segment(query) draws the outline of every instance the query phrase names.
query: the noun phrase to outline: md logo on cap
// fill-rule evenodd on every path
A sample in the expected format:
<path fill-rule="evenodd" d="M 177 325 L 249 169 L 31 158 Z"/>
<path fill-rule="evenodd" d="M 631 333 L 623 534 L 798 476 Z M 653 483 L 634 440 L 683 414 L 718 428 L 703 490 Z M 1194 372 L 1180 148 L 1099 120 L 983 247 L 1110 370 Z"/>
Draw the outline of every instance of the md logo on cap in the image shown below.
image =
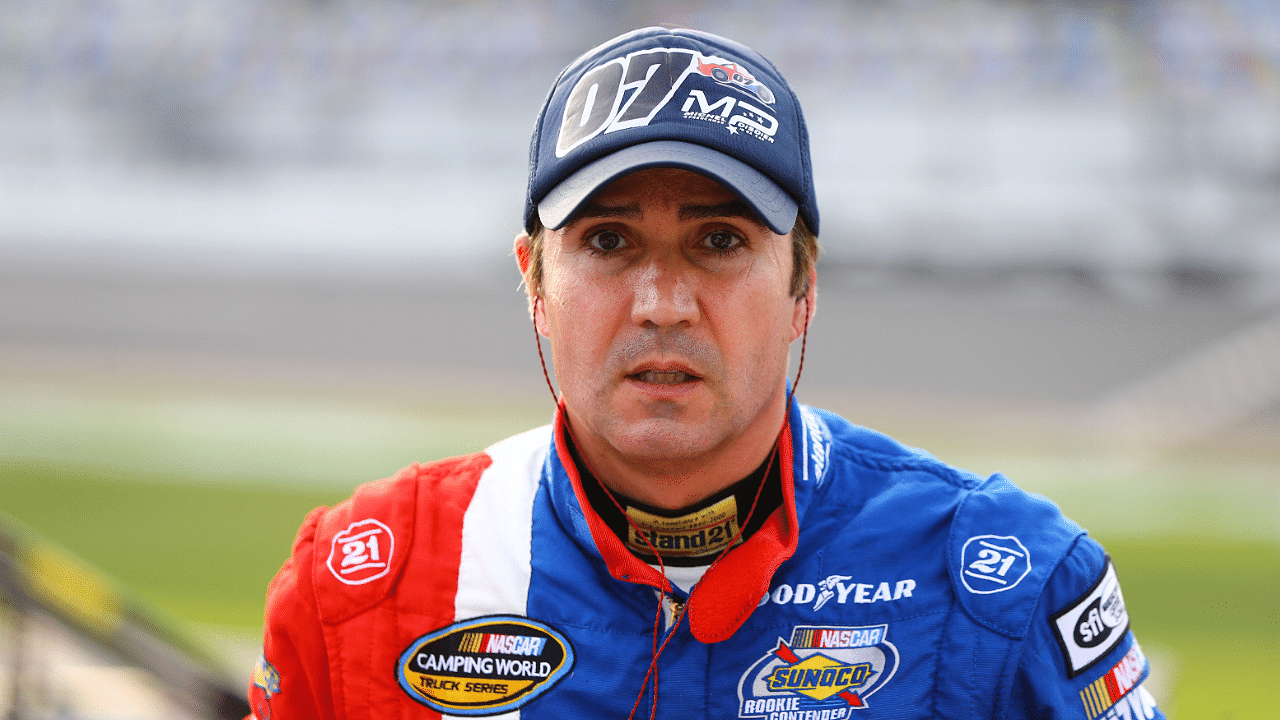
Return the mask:
<path fill-rule="evenodd" d="M 646 126 L 675 96 L 690 75 L 714 81 L 708 86 L 730 88 L 761 104 L 769 105 L 775 102 L 775 94 L 738 63 L 686 49 L 656 49 L 641 51 L 607 61 L 587 71 L 571 90 L 565 108 L 556 145 L 556 157 L 563 157 L 581 144 L 602 133 Z M 778 125 L 776 117 L 745 99 L 729 97 L 708 99 L 704 90 L 692 89 L 684 103 L 685 118 L 695 98 L 698 102 L 698 120 L 714 119 L 734 131 L 749 128 L 751 134 L 771 142 Z"/>

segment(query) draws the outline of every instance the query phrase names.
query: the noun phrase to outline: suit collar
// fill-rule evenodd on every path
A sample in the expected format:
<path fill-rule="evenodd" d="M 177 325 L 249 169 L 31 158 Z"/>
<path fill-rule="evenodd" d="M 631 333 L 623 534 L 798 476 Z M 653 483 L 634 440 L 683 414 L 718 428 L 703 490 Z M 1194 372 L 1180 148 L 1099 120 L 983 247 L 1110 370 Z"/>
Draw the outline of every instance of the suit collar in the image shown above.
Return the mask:
<path fill-rule="evenodd" d="M 830 432 L 819 416 L 792 399 L 787 422 L 779 438 L 777 460 L 781 465 L 783 502 L 757 532 L 710 567 L 687 600 L 690 625 L 695 638 L 705 643 L 727 639 L 739 628 L 769 590 L 771 579 L 779 567 L 794 554 L 799 539 L 799 521 L 814 489 L 823 484 L 829 467 Z M 567 449 L 567 425 L 562 401 L 553 426 L 553 452 L 549 453 L 543 471 L 555 513 L 584 552 L 599 558 L 613 578 L 622 582 L 647 585 L 669 593 L 677 592 L 660 572 L 630 553 L 587 502 L 580 477 Z"/>

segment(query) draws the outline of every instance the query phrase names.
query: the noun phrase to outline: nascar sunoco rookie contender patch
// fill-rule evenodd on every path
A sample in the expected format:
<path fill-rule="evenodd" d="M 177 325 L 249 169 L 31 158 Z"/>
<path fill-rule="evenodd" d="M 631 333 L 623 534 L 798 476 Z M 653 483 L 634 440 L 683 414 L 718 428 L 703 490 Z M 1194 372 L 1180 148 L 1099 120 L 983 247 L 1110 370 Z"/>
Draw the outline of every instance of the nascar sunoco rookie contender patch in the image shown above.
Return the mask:
<path fill-rule="evenodd" d="M 398 681 L 402 689 L 415 700 L 443 713 L 468 716 L 496 715 L 518 708 L 552 687 L 572 669 L 575 658 L 570 642 L 560 633 L 544 623 L 520 616 L 488 616 L 459 622 L 418 638 L 400 656 L 397 666 Z"/>
<path fill-rule="evenodd" d="M 778 717 L 775 713 L 786 712 L 813 713 L 793 716 L 837 720 L 848 716 L 851 710 L 867 707 L 867 698 L 886 684 L 893 676 L 898 666 L 898 649 L 887 640 L 888 625 L 853 627 L 796 626 L 789 643 L 778 637 L 777 646 L 748 669 L 739 683 L 739 718 Z"/>
<path fill-rule="evenodd" d="M 1121 642 L 1129 627 L 1129 619 L 1114 566 L 1108 556 L 1105 570 L 1093 587 L 1068 607 L 1053 616 L 1052 621 L 1067 666 L 1069 677 L 1074 678 L 1096 663 Z"/>

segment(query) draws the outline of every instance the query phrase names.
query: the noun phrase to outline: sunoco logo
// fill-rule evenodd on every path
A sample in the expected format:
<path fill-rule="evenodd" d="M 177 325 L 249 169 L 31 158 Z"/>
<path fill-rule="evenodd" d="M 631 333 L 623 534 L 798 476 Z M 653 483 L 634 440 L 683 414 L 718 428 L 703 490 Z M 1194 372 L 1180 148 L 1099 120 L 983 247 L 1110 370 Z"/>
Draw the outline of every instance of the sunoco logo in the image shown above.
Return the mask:
<path fill-rule="evenodd" d="M 867 698 L 886 684 L 893 676 L 898 666 L 898 653 L 895 646 L 887 641 L 887 625 L 853 627 L 828 627 L 798 626 L 794 628 L 790 643 L 778 637 L 777 646 L 748 669 L 739 683 L 739 717 L 778 720 L 786 718 L 811 718 L 815 720 L 837 720 L 848 717 L 852 710 L 867 708 Z"/>
<path fill-rule="evenodd" d="M 518 616 L 487 616 L 457 623 L 417 639 L 401 654 L 397 667 L 399 685 L 410 697 L 442 713 L 470 716 L 496 715 L 518 708 L 550 688 L 570 671 L 575 660 L 571 645 L 564 636 L 546 624 Z"/>

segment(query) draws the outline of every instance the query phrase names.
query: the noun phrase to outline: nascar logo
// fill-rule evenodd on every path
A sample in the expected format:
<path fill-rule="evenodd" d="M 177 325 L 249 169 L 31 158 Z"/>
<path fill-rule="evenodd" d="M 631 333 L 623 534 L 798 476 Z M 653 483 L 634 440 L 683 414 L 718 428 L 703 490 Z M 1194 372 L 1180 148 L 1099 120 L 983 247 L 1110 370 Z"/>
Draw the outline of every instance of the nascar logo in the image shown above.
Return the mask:
<path fill-rule="evenodd" d="M 778 637 L 777 645 L 746 672 L 739 683 L 739 717 L 761 717 L 770 720 L 784 720 L 794 717 L 812 718 L 816 720 L 840 720 L 854 710 L 867 708 L 867 697 L 880 689 L 891 679 L 898 666 L 898 653 L 895 646 L 887 641 L 887 625 L 854 627 L 829 627 L 799 626 L 794 628 L 790 643 Z"/>
<path fill-rule="evenodd" d="M 1139 646 L 1135 643 L 1125 656 L 1101 677 L 1080 691 L 1080 697 L 1089 718 L 1097 718 L 1101 716 L 1142 681 L 1147 671 L 1147 661 Z"/>
<path fill-rule="evenodd" d="M 464 633 L 459 642 L 459 651 L 479 653 L 495 653 L 532 656 L 540 655 L 547 642 L 547 638 L 524 635 L 513 635 L 490 633 Z"/>

